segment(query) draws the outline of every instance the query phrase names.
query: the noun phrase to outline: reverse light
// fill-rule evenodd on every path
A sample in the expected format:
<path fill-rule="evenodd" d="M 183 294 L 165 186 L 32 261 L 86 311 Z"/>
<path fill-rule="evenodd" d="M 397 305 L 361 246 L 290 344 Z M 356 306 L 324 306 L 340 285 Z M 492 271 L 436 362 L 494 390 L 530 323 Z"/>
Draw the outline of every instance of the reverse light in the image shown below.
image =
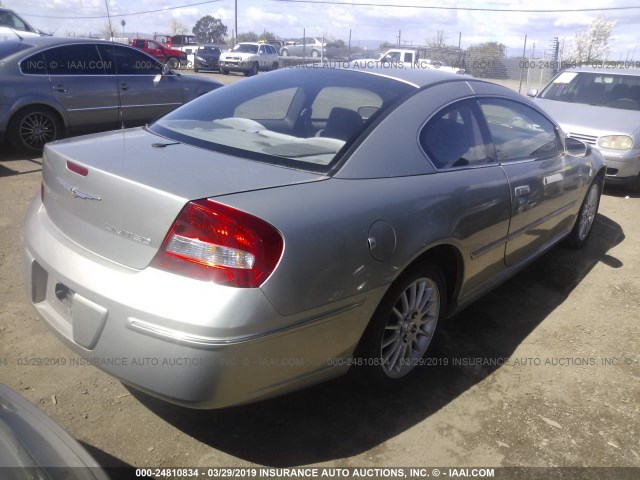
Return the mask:
<path fill-rule="evenodd" d="M 188 203 L 180 213 L 168 233 L 159 251 L 151 264 L 153 267 L 183 275 L 241 288 L 255 288 L 260 286 L 274 270 L 283 252 L 284 243 L 281 235 L 272 225 L 254 216 L 207 199 Z"/>
<path fill-rule="evenodd" d="M 633 144 L 632 138 L 628 136 L 624 135 L 612 135 L 610 136 L 604 136 L 599 138 L 597 142 L 599 147 L 608 149 L 621 150 L 628 150 L 632 148 Z"/>

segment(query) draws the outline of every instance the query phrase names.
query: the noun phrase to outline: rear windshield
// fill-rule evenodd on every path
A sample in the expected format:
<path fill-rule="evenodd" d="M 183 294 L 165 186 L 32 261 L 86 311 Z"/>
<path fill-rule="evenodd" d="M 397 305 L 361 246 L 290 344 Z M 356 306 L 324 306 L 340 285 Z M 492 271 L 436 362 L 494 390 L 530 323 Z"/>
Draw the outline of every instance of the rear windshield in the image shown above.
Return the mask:
<path fill-rule="evenodd" d="M 312 68 L 281 70 L 239 81 L 216 90 L 179 108 L 152 124 L 149 129 L 155 133 L 188 144 L 256 160 L 316 172 L 328 172 L 347 148 L 367 127 L 400 99 L 416 91 L 416 86 L 377 75 L 347 70 Z"/>
<path fill-rule="evenodd" d="M 545 99 L 565 102 L 586 104 L 628 110 L 640 110 L 640 76 L 585 72 L 563 72 L 555 78 L 550 85 L 545 88 L 540 97 Z"/>

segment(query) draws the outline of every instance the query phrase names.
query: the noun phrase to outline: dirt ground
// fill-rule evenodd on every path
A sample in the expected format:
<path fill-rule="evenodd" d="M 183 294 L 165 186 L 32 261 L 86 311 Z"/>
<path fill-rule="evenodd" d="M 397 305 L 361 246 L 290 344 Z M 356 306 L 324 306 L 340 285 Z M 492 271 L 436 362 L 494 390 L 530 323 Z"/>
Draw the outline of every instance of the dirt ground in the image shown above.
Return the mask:
<path fill-rule="evenodd" d="M 101 464 L 111 466 L 296 466 L 307 465 L 349 467 L 380 466 L 477 466 L 640 467 L 640 198 L 620 189 L 606 188 L 591 239 L 584 250 L 574 251 L 558 247 L 448 323 L 432 355 L 434 365 L 423 367 L 410 384 L 391 392 L 364 392 L 344 378 L 280 398 L 246 406 L 216 411 L 193 411 L 171 405 L 132 390 L 92 366 L 26 365 L 25 359 L 75 358 L 40 321 L 27 301 L 21 270 L 20 228 L 31 198 L 40 191 L 40 159 L 26 160 L 0 144 L 0 381 L 9 385 L 43 410 L 86 446 Z"/>

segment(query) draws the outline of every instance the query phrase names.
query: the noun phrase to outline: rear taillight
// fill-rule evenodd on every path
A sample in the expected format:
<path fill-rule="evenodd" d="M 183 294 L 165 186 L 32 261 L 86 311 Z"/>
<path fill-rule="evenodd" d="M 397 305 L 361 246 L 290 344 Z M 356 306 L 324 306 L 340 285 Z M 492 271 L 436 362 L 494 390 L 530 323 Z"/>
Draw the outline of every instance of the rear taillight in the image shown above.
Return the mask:
<path fill-rule="evenodd" d="M 254 216 L 224 205 L 206 199 L 188 203 L 178 216 L 167 235 L 151 266 L 175 273 L 236 287 L 247 288 L 259 287 L 274 270 L 282 254 L 284 245 L 280 233 L 270 224 Z"/>

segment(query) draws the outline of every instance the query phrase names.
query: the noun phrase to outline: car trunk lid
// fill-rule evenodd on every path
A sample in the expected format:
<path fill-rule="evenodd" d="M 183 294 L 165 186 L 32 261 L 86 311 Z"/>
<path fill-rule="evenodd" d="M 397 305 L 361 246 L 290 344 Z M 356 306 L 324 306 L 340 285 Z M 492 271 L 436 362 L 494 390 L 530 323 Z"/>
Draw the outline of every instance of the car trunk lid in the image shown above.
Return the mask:
<path fill-rule="evenodd" d="M 143 269 L 152 260 L 176 217 L 189 200 L 216 197 L 250 191 L 322 180 L 328 178 L 322 175 L 285 168 L 239 158 L 169 141 L 141 129 L 132 129 L 92 135 L 46 145 L 43 164 L 43 200 L 48 215 L 59 230 L 71 240 L 86 249 L 109 260 L 134 269 Z"/>

